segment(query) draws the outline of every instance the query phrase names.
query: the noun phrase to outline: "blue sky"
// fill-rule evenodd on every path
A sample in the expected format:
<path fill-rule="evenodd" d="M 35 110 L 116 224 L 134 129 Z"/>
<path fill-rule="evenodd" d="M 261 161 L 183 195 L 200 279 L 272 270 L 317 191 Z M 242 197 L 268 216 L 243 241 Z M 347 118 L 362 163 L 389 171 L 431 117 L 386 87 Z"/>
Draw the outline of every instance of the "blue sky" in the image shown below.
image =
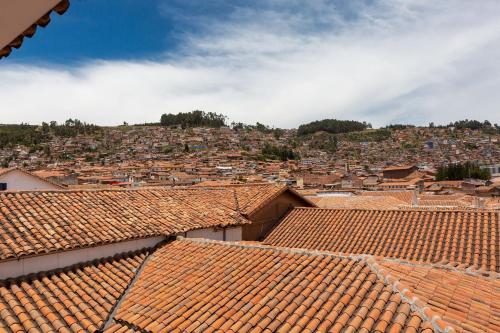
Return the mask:
<path fill-rule="evenodd" d="M 5 60 L 5 63 L 25 64 L 44 63 L 63 65 L 73 65 L 93 60 L 142 60 L 159 61 L 182 53 L 182 46 L 185 38 L 209 34 L 210 26 L 233 20 L 235 13 L 251 12 L 255 10 L 278 10 L 284 13 L 297 13 L 305 8 L 299 4 L 276 1 L 250 1 L 234 0 L 230 1 L 174 0 L 72 0 L 69 12 L 64 16 L 52 15 L 52 22 L 47 28 L 38 30 L 36 37 L 28 40 L 20 51 L 15 51 L 16 55 Z M 314 21 L 315 26 L 303 27 L 317 32 L 325 22 Z M 346 5 L 342 5 L 342 15 L 350 16 L 354 14 Z"/>
<path fill-rule="evenodd" d="M 231 120 L 252 123 L 258 121 L 281 127 L 294 127 L 302 123 L 323 118 L 353 119 L 370 122 L 377 126 L 393 123 L 442 123 L 465 118 L 500 122 L 498 94 L 500 87 L 500 3 L 495 0 L 484 0 L 479 3 L 462 0 L 440 2 L 428 0 L 364 0 L 342 1 L 318 0 L 212 0 L 72 0 L 70 9 L 63 16 L 53 15 L 51 24 L 46 29 L 40 29 L 7 59 L 0 60 L 0 116 L 3 123 L 27 122 L 31 123 L 72 118 L 107 125 L 156 121 L 163 112 L 177 113 L 198 109 L 226 114 Z"/>
<path fill-rule="evenodd" d="M 72 64 L 93 59 L 116 60 L 148 59 L 153 60 L 164 57 L 165 53 L 174 51 L 180 42 L 179 36 L 193 29 L 194 25 L 186 24 L 167 14 L 165 7 L 180 13 L 189 10 L 190 6 L 174 1 L 148 0 L 72 0 L 70 9 L 65 15 L 60 16 L 53 14 L 51 23 L 47 28 L 38 30 L 36 37 L 27 41 L 21 50 L 17 51 L 15 55 L 7 59 L 6 63 L 12 62 L 17 63 L 49 62 L 55 64 Z"/>

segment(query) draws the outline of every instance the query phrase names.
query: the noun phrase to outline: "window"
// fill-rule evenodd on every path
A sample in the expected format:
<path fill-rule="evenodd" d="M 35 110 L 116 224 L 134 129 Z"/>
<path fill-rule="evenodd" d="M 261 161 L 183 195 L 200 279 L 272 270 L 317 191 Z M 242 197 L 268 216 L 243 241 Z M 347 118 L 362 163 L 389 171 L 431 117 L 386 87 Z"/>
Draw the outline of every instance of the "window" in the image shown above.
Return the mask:
<path fill-rule="evenodd" d="M 0 183 L 0 191 L 3 191 L 7 190 L 7 183 Z"/>

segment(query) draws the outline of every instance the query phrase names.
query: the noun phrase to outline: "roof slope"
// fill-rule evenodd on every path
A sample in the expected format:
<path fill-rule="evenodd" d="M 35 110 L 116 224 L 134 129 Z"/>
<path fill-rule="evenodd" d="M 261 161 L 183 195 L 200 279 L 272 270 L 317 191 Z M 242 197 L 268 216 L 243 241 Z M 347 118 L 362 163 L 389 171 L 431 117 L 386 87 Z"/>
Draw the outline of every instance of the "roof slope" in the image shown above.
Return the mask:
<path fill-rule="evenodd" d="M 21 332 L 93 332 L 102 327 L 117 301 L 128 286 L 134 276 L 136 271 L 147 255 L 144 251 L 121 257 L 111 258 L 72 267 L 67 269 L 33 275 L 10 281 L 3 281 L 0 285 L 0 331 L 8 333 Z"/>
<path fill-rule="evenodd" d="M 395 209 L 402 205 L 406 205 L 406 202 L 402 201 L 391 196 L 322 196 L 317 197 L 310 197 L 309 199 L 315 203 L 319 208 L 335 208 L 358 209 Z"/>
<path fill-rule="evenodd" d="M 119 190 L 45 191 L 6 192 L 0 193 L 0 260 L 6 260 L 20 257 L 73 249 L 153 236 L 170 235 L 198 229 L 241 225 L 251 222 L 243 216 L 251 213 L 285 191 L 288 187 L 264 184 L 258 185 L 216 188 L 204 188 Z"/>
<path fill-rule="evenodd" d="M 457 332 L 486 332 L 491 333 L 500 332 L 500 280 L 496 278 L 489 278 L 474 274 L 470 274 L 458 269 L 445 269 L 428 265 L 414 265 L 406 263 L 385 260 L 380 262 L 380 267 L 409 288 L 415 296 L 427 304 L 446 321 L 454 326 Z"/>
<path fill-rule="evenodd" d="M 130 190 L 18 192 L 0 193 L 0 260 L 96 245 L 159 235 L 170 235 L 191 230 L 213 227 L 221 227 L 249 223 L 238 211 L 234 191 L 230 189 L 204 189 L 164 189 Z M 252 202 L 264 202 L 269 199 L 267 195 L 258 195 L 259 188 L 255 188 L 256 193 L 248 199 Z M 245 193 L 244 189 L 240 189 L 240 193 Z M 283 190 L 275 187 L 275 191 Z"/>
<path fill-rule="evenodd" d="M 425 210 L 414 209 L 408 210 L 360 210 L 301 208 L 294 208 L 265 239 L 264 243 L 277 246 L 323 250 L 345 253 L 366 254 L 410 260 L 437 263 L 449 263 L 463 266 L 478 270 L 500 272 L 500 213 L 491 211 Z"/>
<path fill-rule="evenodd" d="M 285 185 L 279 185 L 268 183 L 257 183 L 255 184 L 234 184 L 218 186 L 206 186 L 203 188 L 212 189 L 221 189 L 226 191 L 216 193 L 221 196 L 219 201 L 223 204 L 230 208 L 239 210 L 243 215 L 248 216 L 255 212 L 281 194 L 287 191 L 301 198 L 309 206 L 316 206 L 304 198 L 299 194 Z"/>
<path fill-rule="evenodd" d="M 114 318 L 116 323 L 145 332 L 213 332 L 325 332 L 329 330 L 337 332 L 388 332 L 405 330 L 409 332 L 432 332 L 434 328 L 444 330 L 448 325 L 435 316 L 432 323 L 418 311 L 412 311 L 410 303 L 404 301 L 400 292 L 393 286 L 380 279 L 361 258 L 348 258 L 326 253 L 318 253 L 251 245 L 244 245 L 202 240 L 182 240 L 168 244 L 152 255 L 141 274 L 121 304 Z M 108 332 L 127 332 L 127 328 L 119 329 L 116 325 Z"/>
<path fill-rule="evenodd" d="M 411 204 L 413 199 L 414 193 L 414 191 L 408 191 L 404 190 L 402 191 L 363 191 L 359 192 L 360 197 L 361 196 L 380 196 L 385 197 L 389 196 L 399 200 L 408 203 L 406 204 Z"/>

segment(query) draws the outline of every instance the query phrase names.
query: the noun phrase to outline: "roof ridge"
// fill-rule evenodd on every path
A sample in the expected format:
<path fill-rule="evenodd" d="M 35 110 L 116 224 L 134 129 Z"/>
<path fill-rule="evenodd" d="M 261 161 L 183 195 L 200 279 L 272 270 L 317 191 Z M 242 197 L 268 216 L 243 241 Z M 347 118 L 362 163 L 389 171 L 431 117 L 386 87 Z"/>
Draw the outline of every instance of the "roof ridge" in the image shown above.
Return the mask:
<path fill-rule="evenodd" d="M 207 188 L 211 188 L 222 187 L 220 188 L 229 187 L 237 187 L 256 186 L 264 186 L 262 185 L 269 186 L 276 186 L 277 184 L 269 182 L 262 182 L 258 183 L 251 183 L 231 184 L 226 184 L 206 185 L 202 185 L 198 186 L 202 188 L 204 187 Z"/>
<path fill-rule="evenodd" d="M 441 269 L 453 272 L 456 272 L 472 276 L 476 276 L 485 278 L 489 280 L 495 280 L 500 279 L 500 273 L 492 271 L 487 271 L 475 269 L 471 266 L 465 267 L 458 265 L 454 265 L 449 263 L 445 264 L 437 263 L 429 263 L 425 262 L 411 261 L 395 258 L 385 257 L 381 257 L 379 260 L 377 257 L 373 257 L 379 262 L 384 262 L 395 263 L 408 266 L 414 267 L 418 266 L 420 267 Z"/>
<path fill-rule="evenodd" d="M 371 208 L 333 208 L 311 207 L 295 207 L 291 210 L 320 210 L 327 211 L 346 210 L 353 211 L 351 210 L 364 211 L 379 211 L 386 212 L 390 211 L 395 212 L 411 211 L 428 212 L 485 212 L 497 212 L 500 210 L 496 208 L 479 208 L 481 209 L 470 207 L 450 207 L 442 206 L 444 207 L 429 206 L 425 206 L 417 207 L 413 206 L 406 208 L 407 207 L 385 209 Z"/>
<path fill-rule="evenodd" d="M 371 271 L 382 281 L 393 290 L 393 292 L 398 293 L 404 302 L 409 303 L 412 310 L 420 314 L 423 318 L 431 323 L 435 332 L 444 333 L 456 333 L 455 329 L 437 313 L 428 306 L 428 304 L 421 300 L 411 292 L 410 287 L 403 283 L 398 279 L 392 276 L 386 269 L 381 267 L 373 256 L 367 256 L 364 261 Z"/>
<path fill-rule="evenodd" d="M 27 193 L 69 193 L 92 192 L 127 192 L 150 191 L 159 191 L 163 190 L 178 191 L 223 191 L 221 190 L 227 191 L 227 188 L 221 188 L 189 187 L 177 187 L 179 188 L 171 187 L 139 187 L 137 188 L 116 188 L 94 189 L 96 188 L 80 189 L 62 188 L 59 190 L 26 190 L 10 191 L 0 192 L 0 195 L 4 194 Z"/>
<path fill-rule="evenodd" d="M 150 259 L 152 258 L 156 248 L 160 246 L 161 242 L 151 250 L 151 251 L 147 253 L 144 259 L 136 269 L 133 277 L 127 286 L 118 298 L 116 302 L 112 307 L 110 312 L 108 316 L 101 327 L 97 332 L 102 332 L 106 330 L 113 322 L 117 311 L 119 310 L 120 306 L 131 289 L 145 268 Z"/>
<path fill-rule="evenodd" d="M 244 210 L 251 208 L 249 209 L 251 210 L 245 211 L 245 215 L 250 215 L 254 212 L 258 210 L 260 208 L 266 205 L 274 199 L 291 188 L 284 184 L 274 184 L 273 186 L 278 190 L 269 195 L 261 202 L 257 205 L 252 207 L 253 202 L 249 202 L 244 208 Z M 253 196 L 253 198 L 257 198 L 262 193 L 257 193 L 257 194 Z"/>
<path fill-rule="evenodd" d="M 272 250 L 276 252 L 294 254 L 298 254 L 312 256 L 326 256 L 335 257 L 343 259 L 348 259 L 356 261 L 360 261 L 365 259 L 368 255 L 360 254 L 350 254 L 338 253 L 327 251 L 314 250 L 299 248 L 280 247 L 268 245 L 262 243 L 258 244 L 254 243 L 246 243 L 230 241 L 222 241 L 203 238 L 186 238 L 182 236 L 177 236 L 178 241 L 195 243 L 202 244 L 213 244 L 230 247 L 236 247 L 250 249 L 257 249 Z"/>

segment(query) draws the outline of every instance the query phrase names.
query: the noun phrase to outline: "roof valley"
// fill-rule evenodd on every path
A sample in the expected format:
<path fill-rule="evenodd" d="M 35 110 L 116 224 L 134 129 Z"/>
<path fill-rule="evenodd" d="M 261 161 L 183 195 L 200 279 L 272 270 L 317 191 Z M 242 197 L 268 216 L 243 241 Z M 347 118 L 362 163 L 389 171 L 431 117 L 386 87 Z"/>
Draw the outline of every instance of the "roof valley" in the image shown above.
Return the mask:
<path fill-rule="evenodd" d="M 110 313 L 108 317 L 105 321 L 100 330 L 96 331 L 96 333 L 100 333 L 105 331 L 109 326 L 113 324 L 115 315 L 123 302 L 128 293 L 136 282 L 143 271 L 147 264 L 154 254 L 154 249 L 148 253 L 145 259 L 141 262 L 139 266 L 135 271 L 135 273 L 129 284 L 127 286 L 123 291 L 117 300 L 117 301 L 112 307 Z"/>
<path fill-rule="evenodd" d="M 448 333 L 455 332 L 455 329 L 446 321 L 442 319 L 442 317 L 432 310 L 429 305 L 421 300 L 411 292 L 410 288 L 391 275 L 377 263 L 376 259 L 372 256 L 369 256 L 363 260 L 364 262 L 376 276 L 396 293 L 398 293 L 403 301 L 410 305 L 412 310 L 420 314 L 423 318 L 431 323 L 435 331 L 441 333 Z"/>

